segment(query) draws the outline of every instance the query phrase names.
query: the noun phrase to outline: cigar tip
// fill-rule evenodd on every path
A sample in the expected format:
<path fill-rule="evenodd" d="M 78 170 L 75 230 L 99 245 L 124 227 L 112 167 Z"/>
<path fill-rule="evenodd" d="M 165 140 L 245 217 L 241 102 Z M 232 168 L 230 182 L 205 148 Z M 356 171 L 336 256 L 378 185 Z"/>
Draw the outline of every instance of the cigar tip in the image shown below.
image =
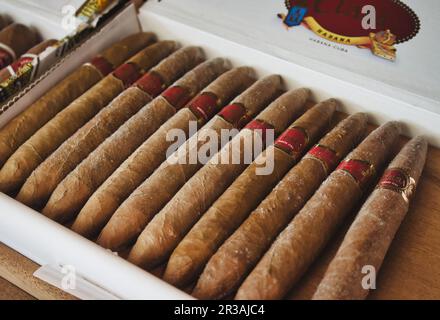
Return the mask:
<path fill-rule="evenodd" d="M 333 98 L 330 98 L 324 101 L 326 103 L 332 104 L 339 105 L 339 101 L 337 99 Z"/>
<path fill-rule="evenodd" d="M 184 51 L 194 51 L 198 53 L 199 55 L 203 55 L 204 57 L 204 52 L 203 48 L 202 48 L 199 46 L 186 46 L 179 50 Z"/>
<path fill-rule="evenodd" d="M 310 97 L 311 93 L 311 90 L 307 88 L 299 88 L 295 90 L 297 92 L 306 96 L 306 98 Z"/>
<path fill-rule="evenodd" d="M 408 143 L 410 143 L 417 146 L 421 149 L 427 149 L 428 145 L 428 142 L 425 136 L 421 135 L 419 135 L 415 137 Z"/>
<path fill-rule="evenodd" d="M 232 64 L 229 59 L 221 57 L 217 57 L 212 59 L 211 59 L 207 62 L 209 62 L 213 64 L 220 64 L 224 67 L 223 68 L 228 70 L 232 68 Z"/>
<path fill-rule="evenodd" d="M 236 72 L 244 72 L 248 75 L 247 76 L 255 80 L 257 77 L 255 70 L 251 67 L 247 66 L 242 66 L 232 69 Z"/>
<path fill-rule="evenodd" d="M 277 83 L 281 84 L 282 79 L 281 75 L 277 74 L 271 74 L 261 79 L 260 81 L 265 82 L 273 82 L 271 83 L 279 82 Z"/>
<path fill-rule="evenodd" d="M 204 49 L 202 47 L 196 46 L 192 46 L 194 47 L 188 47 L 193 49 L 191 50 L 196 50 L 196 59 L 200 60 L 204 60 L 206 56 L 205 53 Z"/>
<path fill-rule="evenodd" d="M 143 36 L 147 38 L 151 38 L 152 39 L 150 40 L 157 41 L 158 38 L 156 34 L 152 32 L 143 32 Z"/>
<path fill-rule="evenodd" d="M 350 116 L 351 117 L 360 119 L 361 121 L 368 122 L 368 117 L 369 119 L 368 113 L 363 112 L 359 112 L 357 113 L 356 113 Z"/>
<path fill-rule="evenodd" d="M 31 34 L 32 32 L 34 45 L 35 44 L 41 40 L 42 38 L 40 33 L 38 29 L 34 26 L 30 26 L 28 29 Z"/>
<path fill-rule="evenodd" d="M 157 38 L 157 37 L 154 33 L 141 31 L 142 32 L 135 33 L 124 38 L 121 40 L 125 40 L 138 41 L 142 39 L 145 40 L 149 39 L 156 40 Z"/>
<path fill-rule="evenodd" d="M 416 136 L 411 140 L 421 143 L 425 142 L 426 144 L 427 140 L 426 137 L 423 135 L 420 135 Z"/>
<path fill-rule="evenodd" d="M 403 128 L 403 124 L 401 122 L 397 121 L 391 121 L 387 122 L 384 126 L 387 126 L 394 127 L 399 133 L 400 134 Z"/>
<path fill-rule="evenodd" d="M 326 108 L 333 112 L 337 110 L 337 109 L 340 105 L 339 101 L 334 98 L 330 98 L 330 99 L 325 100 L 318 104 L 317 106 L 325 107 Z"/>
<path fill-rule="evenodd" d="M 4 29 L 8 28 L 10 29 L 21 28 L 25 30 L 28 30 L 28 27 L 21 23 L 15 22 L 14 22 L 10 24 Z"/>
<path fill-rule="evenodd" d="M 177 41 L 171 40 L 160 40 L 162 41 L 159 41 L 155 44 L 153 44 L 154 47 L 154 45 L 160 46 L 164 46 L 168 48 L 173 51 L 175 51 L 181 48 L 181 44 Z"/>

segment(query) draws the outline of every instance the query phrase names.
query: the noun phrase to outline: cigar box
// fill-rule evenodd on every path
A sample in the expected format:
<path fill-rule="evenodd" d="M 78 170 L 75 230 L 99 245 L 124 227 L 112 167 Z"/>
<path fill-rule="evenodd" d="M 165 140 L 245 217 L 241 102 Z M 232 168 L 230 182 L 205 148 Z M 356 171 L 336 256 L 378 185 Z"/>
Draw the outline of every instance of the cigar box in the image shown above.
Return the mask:
<path fill-rule="evenodd" d="M 314 102 L 333 97 L 342 102 L 341 115 L 367 111 L 372 127 L 390 120 L 399 120 L 405 124 L 402 140 L 421 134 L 426 136 L 430 144 L 427 163 L 412 206 L 389 251 L 381 270 L 377 289 L 369 296 L 374 299 L 440 299 L 440 191 L 438 184 L 440 173 L 440 63 L 435 54 L 440 48 L 434 36 L 439 23 L 432 13 L 440 10 L 440 4 L 433 0 L 421 2 L 416 0 L 392 1 L 407 4 L 401 8 L 379 7 L 388 18 L 394 10 L 408 12 L 401 19 L 407 19 L 409 28 L 400 31 L 404 38 L 389 42 L 380 40 L 380 36 L 391 36 L 386 32 L 364 37 L 355 40 L 349 29 L 345 35 L 337 28 L 331 33 L 332 23 L 326 20 L 325 28 L 316 27 L 317 20 L 301 20 L 301 8 L 295 13 L 288 1 L 222 1 L 170 0 L 146 2 L 140 9 L 138 15 L 129 7 L 106 26 L 108 31 L 99 33 L 83 45 L 22 98 L 22 102 L 0 117 L 1 126 L 63 76 L 86 60 L 111 39 L 134 31 L 131 21 L 137 26 L 139 21 L 143 30 L 155 32 L 159 38 L 177 40 L 184 44 L 198 45 L 204 48 L 208 57 L 220 56 L 229 58 L 234 66 L 247 65 L 255 67 L 259 77 L 274 73 L 282 75 L 287 88 L 306 87 L 311 89 Z M 0 241 L 40 265 L 37 276 L 60 288 L 66 270 L 74 270 L 79 284 L 77 290 L 64 289 L 79 298 L 163 299 L 191 299 L 188 294 L 167 284 L 157 277 L 133 265 L 5 195 L 0 194 Z M 352 219 L 353 215 L 287 298 L 309 299 L 314 292 Z M 328 0 L 320 13 L 349 16 L 366 1 L 352 1 L 354 6 L 345 7 Z M 348 45 L 347 37 L 356 45 Z"/>
<path fill-rule="evenodd" d="M 15 71 L 15 76 L 11 77 L 0 84 L 0 112 L 3 113 L 23 97 L 26 92 L 40 80 L 53 66 L 59 62 L 94 32 L 100 28 L 100 22 L 112 14 L 111 10 L 117 6 L 118 2 L 112 2 L 103 10 L 95 13 L 91 9 L 87 20 L 82 8 L 90 2 L 80 0 L 64 1 L 47 1 L 39 2 L 23 0 L 16 1 L 2 0 L 0 4 L 0 13 L 12 22 L 21 23 L 36 31 L 42 40 L 54 39 L 58 42 L 50 46 L 40 53 L 36 58 L 20 67 L 12 67 Z"/>

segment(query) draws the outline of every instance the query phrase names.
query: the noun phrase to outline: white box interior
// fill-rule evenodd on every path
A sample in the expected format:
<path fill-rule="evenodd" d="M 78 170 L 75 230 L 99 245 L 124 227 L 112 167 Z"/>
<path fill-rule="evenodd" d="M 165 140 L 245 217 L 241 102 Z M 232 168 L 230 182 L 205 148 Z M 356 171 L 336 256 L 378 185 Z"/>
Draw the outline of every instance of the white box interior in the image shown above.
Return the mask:
<path fill-rule="evenodd" d="M 164 16 L 141 8 L 140 20 L 145 31 L 153 31 L 162 39 L 178 40 L 183 44 L 201 45 L 209 57 L 220 56 L 229 58 L 236 65 L 249 65 L 255 68 L 261 76 L 271 73 L 277 73 L 282 75 L 288 88 L 305 86 L 311 89 L 315 100 L 322 100 L 334 96 L 343 102 L 343 111 L 351 113 L 358 111 L 368 112 L 371 121 L 379 124 L 389 120 L 401 120 L 406 124 L 405 134 L 409 136 L 424 134 L 434 146 L 440 146 L 440 115 L 398 99 L 390 97 L 336 78 L 270 55 L 172 20 Z M 121 298 L 142 299 L 185 299 L 191 297 L 150 274 L 107 251 L 27 207 L 0 193 L 0 240 L 41 265 L 67 264 L 73 265 L 81 276 Z M 76 61 L 75 68 L 80 62 Z"/>
<path fill-rule="evenodd" d="M 66 35 L 68 31 L 61 28 L 62 13 L 61 10 L 55 9 L 54 10 L 48 9 L 44 9 L 36 4 L 32 5 L 24 1 L 10 0 L 0 0 L 0 14 L 4 14 L 12 19 L 13 22 L 21 23 L 27 26 L 36 28 L 43 39 L 60 39 Z"/>

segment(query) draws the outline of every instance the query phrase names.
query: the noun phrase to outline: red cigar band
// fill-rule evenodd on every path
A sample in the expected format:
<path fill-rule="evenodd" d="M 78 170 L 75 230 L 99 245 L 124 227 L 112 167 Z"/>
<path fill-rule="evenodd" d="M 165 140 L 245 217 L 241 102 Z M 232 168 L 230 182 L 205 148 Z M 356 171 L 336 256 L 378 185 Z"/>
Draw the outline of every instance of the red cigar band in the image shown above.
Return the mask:
<path fill-rule="evenodd" d="M 327 174 L 329 174 L 333 169 L 336 165 L 338 160 L 338 157 L 335 151 L 329 148 L 318 144 L 311 148 L 308 153 L 308 156 L 321 162 L 325 169 Z"/>
<path fill-rule="evenodd" d="M 303 128 L 299 127 L 291 127 L 284 131 L 278 138 L 275 142 L 274 145 L 278 148 L 284 151 L 295 158 L 296 158 L 302 154 L 304 150 L 307 145 L 309 140 L 307 132 Z"/>
<path fill-rule="evenodd" d="M 255 130 L 261 131 L 263 141 L 266 141 L 267 133 L 268 130 L 272 130 L 275 128 L 270 124 L 269 124 L 264 121 L 257 119 L 256 119 L 252 121 L 245 126 L 246 129 Z"/>
<path fill-rule="evenodd" d="M 346 172 L 350 174 L 356 181 L 359 185 L 361 187 L 365 186 L 373 175 L 375 171 L 372 165 L 366 161 L 353 159 L 346 159 L 341 162 L 337 168 L 337 170 L 341 170 Z"/>
<path fill-rule="evenodd" d="M 177 86 L 177 85 L 171 87 L 167 89 L 162 93 L 162 97 L 166 99 L 169 104 L 173 106 L 176 110 L 178 110 L 182 108 L 189 102 L 191 97 L 188 90 L 181 86 Z"/>
<path fill-rule="evenodd" d="M 28 53 L 28 55 L 20 57 L 21 58 L 14 62 L 9 66 L 10 70 L 11 68 L 15 74 L 24 66 L 33 62 L 36 56 L 34 55 L 29 55 Z M 13 75 L 12 72 L 11 75 Z"/>
<path fill-rule="evenodd" d="M 213 93 L 209 92 L 204 92 L 195 97 L 191 102 L 189 106 L 190 111 L 194 113 L 199 120 L 207 121 L 212 118 L 217 111 L 218 107 L 218 100 L 217 96 Z"/>
<path fill-rule="evenodd" d="M 139 68 L 136 64 L 128 62 L 129 63 L 125 63 L 120 66 L 113 72 L 113 76 L 122 81 L 124 85 L 124 87 L 127 87 L 133 84 L 141 75 Z"/>
<path fill-rule="evenodd" d="M 95 56 L 90 62 L 90 64 L 94 66 L 101 74 L 104 77 L 109 74 L 113 71 L 113 67 L 111 63 L 105 58 L 101 56 Z"/>
<path fill-rule="evenodd" d="M 223 108 L 218 114 L 221 117 L 225 120 L 230 123 L 235 127 L 240 129 L 249 122 L 250 118 L 247 114 L 247 111 L 243 104 L 239 103 L 233 103 Z"/>
<path fill-rule="evenodd" d="M 415 180 L 408 175 L 405 171 L 399 168 L 390 168 L 385 171 L 380 180 L 377 186 L 378 189 L 386 189 L 394 191 L 400 193 L 405 201 L 408 203 L 414 192 L 415 188 Z"/>
<path fill-rule="evenodd" d="M 25 69 L 23 68 L 27 65 L 32 65 L 32 64 L 34 60 L 37 56 L 33 54 L 26 54 L 22 56 L 17 60 L 5 68 L 8 71 L 9 75 L 7 76 L 8 78 L 17 76 L 21 73 L 20 70 Z M 32 74 L 31 77 L 32 79 Z"/>
<path fill-rule="evenodd" d="M 163 91 L 166 87 L 166 85 L 162 77 L 159 73 L 152 71 L 151 71 L 146 74 L 136 81 L 135 85 L 145 92 L 149 94 L 152 98 L 156 97 L 163 92 Z"/>

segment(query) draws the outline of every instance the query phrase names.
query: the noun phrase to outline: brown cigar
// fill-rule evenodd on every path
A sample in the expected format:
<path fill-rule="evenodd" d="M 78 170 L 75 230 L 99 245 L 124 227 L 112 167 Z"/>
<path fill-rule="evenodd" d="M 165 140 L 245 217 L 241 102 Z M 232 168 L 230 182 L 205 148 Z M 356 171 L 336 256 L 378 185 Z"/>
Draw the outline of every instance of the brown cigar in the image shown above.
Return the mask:
<path fill-rule="evenodd" d="M 110 102 L 129 85 L 131 84 L 132 78 L 136 79 L 139 74 L 139 70 L 132 64 L 128 64 L 129 68 L 128 75 L 125 69 L 121 74 L 120 69 L 128 65 L 123 65 L 100 81 L 81 96 L 75 100 L 67 107 L 61 111 L 56 115 L 21 146 L 16 151 L 6 162 L 0 172 L 0 190 L 6 193 L 13 194 L 17 192 L 32 172 L 43 161 L 66 140 Z M 147 67 L 152 67 L 151 61 Z M 142 60 L 137 57 L 136 60 Z"/>
<path fill-rule="evenodd" d="M 0 71 L 0 83 L 1 83 L 13 76 L 16 76 L 20 69 L 25 65 L 33 62 L 37 58 L 39 54 L 46 50 L 47 48 L 56 44 L 57 40 L 51 39 L 42 42 L 36 45 L 29 50 L 18 59 L 8 66 L 4 68 Z"/>
<path fill-rule="evenodd" d="M 23 54 L 30 48 L 36 44 L 38 40 L 38 34 L 26 26 L 18 23 L 13 23 L 0 31 L 0 70 L 9 65 Z"/>
<path fill-rule="evenodd" d="M 116 211 L 99 236 L 98 242 L 101 246 L 115 250 L 119 250 L 137 238 L 140 233 L 151 219 L 190 177 L 203 165 L 199 162 L 192 164 L 187 161 L 192 148 L 197 152 L 208 139 L 208 132 L 216 132 L 219 136 L 221 129 L 234 129 L 234 124 L 215 114 L 211 120 L 169 157 L 178 155 L 186 161 L 175 161 L 177 162 L 164 161 L 160 167 L 128 197 Z M 199 124 L 201 124 L 233 98 L 251 85 L 255 80 L 254 71 L 248 67 L 240 67 L 225 73 L 210 85 L 197 97 L 189 104 L 189 108 L 195 112 L 203 109 L 206 118 L 199 113 Z M 92 196 L 97 198 L 110 190 L 106 183 Z M 250 105 L 247 113 L 253 117 L 258 111 Z"/>
<path fill-rule="evenodd" d="M 380 268 L 391 242 L 407 212 L 425 163 L 427 151 L 427 141 L 421 137 L 416 137 L 409 142 L 389 165 L 375 189 L 361 209 L 346 235 L 336 255 L 329 266 L 313 297 L 316 300 L 328 300 L 365 299 L 369 293 L 369 289 L 362 286 L 365 275 L 364 266 L 372 267 L 376 276 Z"/>
<path fill-rule="evenodd" d="M 164 280 L 170 283 L 181 287 L 188 284 L 198 276 L 209 259 L 226 239 L 242 222 L 248 215 L 272 189 L 275 185 L 296 162 L 302 155 L 325 131 L 329 124 L 337 105 L 336 101 L 331 99 L 317 105 L 308 111 L 296 121 L 264 152 L 245 170 L 207 211 L 174 251 L 168 262 L 164 276 Z M 283 95 L 286 104 L 295 100 L 296 90 Z M 266 173 L 261 169 L 272 170 Z"/>
<path fill-rule="evenodd" d="M 298 103 L 292 103 L 292 105 L 286 105 L 277 100 L 272 103 L 252 121 L 220 151 L 183 186 L 173 198 L 152 220 L 146 227 L 137 240 L 129 255 L 129 260 L 137 265 L 147 268 L 156 266 L 167 258 L 192 226 L 196 223 L 200 216 L 247 166 L 244 160 L 247 152 L 251 153 L 253 142 L 256 135 L 266 134 L 267 130 L 274 130 L 277 134 L 288 126 L 288 122 L 299 115 L 304 107 Z M 271 79 L 273 94 L 266 93 L 265 97 L 273 97 L 280 84 L 280 78 L 273 75 Z M 265 84 L 260 90 L 269 90 L 269 86 Z M 257 82 L 254 86 L 261 84 Z"/>
<path fill-rule="evenodd" d="M 0 15 L 0 32 L 3 29 L 11 23 L 10 19 L 9 19 L 6 17 L 2 15 Z"/>
<path fill-rule="evenodd" d="M 312 148 L 304 158 L 294 167 L 285 176 L 274 189 L 250 215 L 237 230 L 214 255 L 209 261 L 200 278 L 194 293 L 200 297 L 213 298 L 219 298 L 231 293 L 239 284 L 250 269 L 258 260 L 276 236 L 319 186 L 342 158 L 364 137 L 367 124 L 367 118 L 365 114 L 356 114 L 341 122 Z M 248 260 L 241 259 L 244 254 Z M 227 268 L 228 272 L 222 273 Z"/>
<path fill-rule="evenodd" d="M 20 146 L 38 130 L 64 108 L 90 88 L 105 76 L 131 56 L 146 46 L 154 41 L 154 36 L 150 33 L 137 33 L 126 38 L 116 43 L 91 60 L 91 62 L 83 65 L 76 70 L 51 89 L 40 98 L 12 120 L 0 130 L 0 165 L 1 167 L 14 152 Z"/>
<path fill-rule="evenodd" d="M 365 187 L 375 178 L 375 171 L 382 166 L 391 154 L 392 147 L 399 137 L 400 129 L 400 124 L 396 122 L 389 122 L 373 132 L 353 151 L 340 163 L 338 167 L 321 186 L 313 196 L 282 232 L 241 286 L 236 295 L 236 299 L 281 299 L 300 277 L 330 238 L 343 219 L 360 199 Z"/>
<path fill-rule="evenodd" d="M 167 140 L 167 133 L 174 129 L 182 129 L 187 135 L 189 130 L 189 122 L 198 120 L 187 107 L 179 111 L 166 122 L 140 146 L 136 150 L 104 183 L 87 202 L 77 217 L 72 227 L 75 232 L 89 237 L 97 234 L 109 219 L 120 203 L 166 158 L 166 151 L 173 141 Z M 182 81 L 162 95 L 179 108 L 184 107 L 190 98 L 197 94 L 201 89 L 230 68 L 230 64 L 226 59 L 216 58 L 203 63 L 188 73 L 184 78 L 186 83 Z"/>
<path fill-rule="evenodd" d="M 163 96 L 159 96 L 144 107 L 109 137 L 73 170 L 57 187 L 52 194 L 43 211 L 46 216 L 59 221 L 66 221 L 76 216 L 81 208 L 101 183 L 105 181 L 130 154 L 164 122 L 175 113 L 175 107 L 168 102 Z M 135 85 L 141 90 L 153 97 L 165 90 L 168 85 L 202 62 L 204 58 L 203 51 L 197 47 L 186 47 L 175 52 L 137 81 Z"/>
<path fill-rule="evenodd" d="M 32 172 L 17 196 L 17 200 L 29 206 L 39 209 L 44 205 L 56 187 L 68 173 L 72 171 L 78 164 L 121 125 L 152 99 L 149 94 L 141 92 L 138 96 L 142 97 L 137 104 L 134 100 L 138 89 L 134 87 L 124 91 L 108 105 L 69 138 Z M 125 87 L 133 82 L 144 73 L 178 48 L 177 43 L 170 41 L 162 41 L 148 47 L 141 51 L 122 65 L 109 76 L 109 81 L 119 83 Z M 94 107 L 105 102 L 100 91 L 95 91 L 93 87 L 87 94 L 92 93 L 99 101 L 90 100 Z"/>

